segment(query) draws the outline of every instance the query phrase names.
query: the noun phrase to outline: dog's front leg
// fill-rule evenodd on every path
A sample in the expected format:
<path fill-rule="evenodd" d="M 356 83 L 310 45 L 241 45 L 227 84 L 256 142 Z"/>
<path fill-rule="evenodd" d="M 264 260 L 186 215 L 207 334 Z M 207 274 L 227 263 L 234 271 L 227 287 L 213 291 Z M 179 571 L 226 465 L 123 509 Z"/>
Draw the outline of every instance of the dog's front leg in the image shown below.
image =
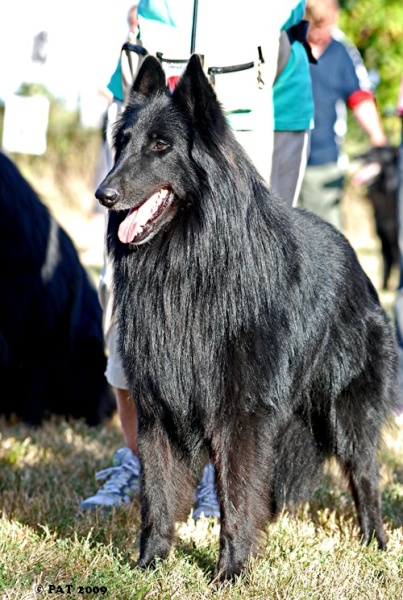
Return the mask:
<path fill-rule="evenodd" d="M 175 522 L 184 519 L 189 515 L 192 500 L 193 484 L 190 467 L 176 447 L 172 446 L 166 429 L 159 423 L 155 423 L 149 428 L 139 428 L 139 451 L 142 467 L 141 490 L 141 523 L 140 554 L 137 566 L 144 568 L 150 566 L 154 566 L 156 557 L 166 558 L 170 550 L 174 535 Z"/>
<path fill-rule="evenodd" d="M 261 416 L 258 424 L 246 415 L 241 415 L 232 426 L 230 430 L 217 432 L 213 445 L 213 459 L 216 467 L 217 483 L 221 514 L 220 551 L 215 576 L 222 580 L 232 579 L 245 570 L 250 556 L 257 551 L 260 544 L 260 534 L 270 517 L 269 505 L 271 469 L 273 458 L 272 438 L 269 424 L 264 422 L 265 418 Z"/>

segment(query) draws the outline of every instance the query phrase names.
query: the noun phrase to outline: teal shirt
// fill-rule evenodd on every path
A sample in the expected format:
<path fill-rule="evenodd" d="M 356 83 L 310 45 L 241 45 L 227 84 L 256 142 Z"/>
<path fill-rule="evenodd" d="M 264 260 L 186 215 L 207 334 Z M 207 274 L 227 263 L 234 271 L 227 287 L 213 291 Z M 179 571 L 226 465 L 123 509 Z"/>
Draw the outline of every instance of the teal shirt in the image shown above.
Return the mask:
<path fill-rule="evenodd" d="M 113 95 L 117 100 L 124 101 L 124 95 L 122 82 L 121 69 L 121 64 L 119 59 L 117 66 L 114 72 L 111 77 L 107 87 Z"/>
<path fill-rule="evenodd" d="M 301 0 L 295 8 L 291 12 L 289 17 L 282 27 L 282 30 L 285 30 L 299 23 L 304 17 L 305 12 L 306 0 Z"/>
<path fill-rule="evenodd" d="M 309 62 L 305 49 L 300 42 L 295 41 L 291 46 L 291 52 L 290 57 L 284 69 L 274 83 L 273 88 L 274 131 L 301 131 L 313 128 L 314 107 Z M 306 0 L 302 0 L 294 9 L 289 18 L 282 28 L 284 30 L 300 22 L 304 17 Z"/>

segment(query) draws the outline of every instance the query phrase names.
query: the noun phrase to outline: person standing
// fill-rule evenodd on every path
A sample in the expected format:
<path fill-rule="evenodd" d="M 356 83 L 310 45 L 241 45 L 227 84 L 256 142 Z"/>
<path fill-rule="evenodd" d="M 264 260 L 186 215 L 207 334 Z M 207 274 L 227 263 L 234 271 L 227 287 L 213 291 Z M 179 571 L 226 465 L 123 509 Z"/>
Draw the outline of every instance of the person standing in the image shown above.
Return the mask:
<path fill-rule="evenodd" d="M 311 77 L 309 63 L 313 58 L 307 45 L 306 34 L 308 23 L 303 20 L 307 0 L 301 0 L 291 11 L 281 29 L 278 66 L 273 88 L 274 132 L 274 141 L 272 165 L 270 184 L 273 191 L 288 204 L 294 206 L 297 201 L 306 167 L 309 147 L 311 130 L 313 126 L 314 110 Z"/>
<path fill-rule="evenodd" d="M 344 170 L 341 163 L 342 155 L 341 150 L 346 127 L 346 107 L 351 109 L 358 122 L 366 132 L 373 146 L 383 146 L 387 142 L 367 73 L 359 52 L 336 27 L 339 10 L 338 0 L 307 0 L 306 9 L 306 17 L 309 22 L 307 38 L 317 63 L 310 66 L 312 80 L 314 103 L 314 128 L 312 132 L 308 161 L 297 205 L 314 212 L 341 230 L 343 226 L 340 205 L 344 181 Z"/>

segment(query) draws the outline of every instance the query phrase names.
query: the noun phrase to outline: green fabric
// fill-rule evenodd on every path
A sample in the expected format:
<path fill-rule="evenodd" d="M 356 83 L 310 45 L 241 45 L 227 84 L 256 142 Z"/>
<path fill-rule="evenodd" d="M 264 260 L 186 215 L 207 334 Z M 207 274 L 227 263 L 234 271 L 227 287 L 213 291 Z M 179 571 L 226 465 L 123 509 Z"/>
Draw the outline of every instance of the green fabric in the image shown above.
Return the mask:
<path fill-rule="evenodd" d="M 309 63 L 306 51 L 300 42 L 294 42 L 291 46 L 291 53 L 287 64 L 282 72 L 273 84 L 273 95 L 274 127 L 275 131 L 299 131 L 311 129 L 313 124 L 314 107 Z M 283 25 L 281 30 L 286 30 L 300 22 L 304 17 L 306 0 L 301 0 L 291 12 L 289 17 Z"/>
<path fill-rule="evenodd" d="M 117 66 L 113 74 L 112 75 L 107 87 L 111 92 L 116 99 L 122 102 L 124 101 L 124 97 L 122 81 L 121 70 L 121 64 L 120 57 Z"/>
<path fill-rule="evenodd" d="M 274 129 L 277 131 L 298 131 L 312 128 L 314 109 L 310 71 L 308 58 L 305 50 L 301 43 L 295 41 L 291 46 L 291 52 L 290 57 L 286 66 L 275 82 L 273 86 Z"/>
<path fill-rule="evenodd" d="M 291 12 L 289 17 L 282 27 L 282 30 L 285 30 L 299 23 L 304 18 L 305 10 L 306 0 L 301 0 L 295 8 Z"/>

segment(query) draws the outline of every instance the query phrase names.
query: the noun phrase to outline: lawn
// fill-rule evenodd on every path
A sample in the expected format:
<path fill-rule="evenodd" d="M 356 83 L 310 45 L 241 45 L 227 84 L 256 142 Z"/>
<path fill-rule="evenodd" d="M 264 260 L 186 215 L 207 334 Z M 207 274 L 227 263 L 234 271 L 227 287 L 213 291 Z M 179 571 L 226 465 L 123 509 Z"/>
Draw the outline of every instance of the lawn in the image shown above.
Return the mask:
<path fill-rule="evenodd" d="M 276 523 L 268 527 L 262 555 L 252 562 L 250 571 L 233 585 L 216 586 L 209 584 L 218 552 L 218 527 L 212 522 L 204 521 L 195 526 L 191 519 L 179 527 L 176 547 L 167 561 L 160 564 L 155 572 L 140 572 L 135 569 L 139 526 L 139 507 L 137 501 L 128 509 L 115 510 L 106 516 L 96 513 L 84 514 L 79 511 L 80 500 L 95 489 L 94 472 L 109 463 L 111 452 L 121 443 L 118 422 L 114 419 L 108 425 L 91 429 L 79 422 L 50 421 L 36 431 L 20 424 L 8 425 L 1 423 L 0 456 L 1 469 L 0 500 L 2 509 L 0 521 L 0 598 L 16 600 L 64 595 L 74 598 L 101 596 L 116 599 L 226 598 L 343 599 L 401 599 L 403 584 L 403 428 L 387 435 L 381 454 L 384 519 L 389 542 L 387 552 L 379 552 L 374 544 L 367 548 L 359 546 L 359 534 L 353 504 L 335 465 L 329 465 L 324 483 L 311 502 L 294 515 L 284 513 Z M 37 586 L 43 593 L 34 593 Z"/>
<path fill-rule="evenodd" d="M 269 526 L 265 535 L 262 554 L 251 562 L 249 571 L 232 585 L 210 583 L 218 551 L 218 525 L 204 520 L 195 526 L 192 520 L 178 527 L 177 543 L 168 560 L 159 564 L 154 572 L 140 572 L 135 567 L 138 552 L 139 506 L 135 500 L 132 506 L 103 515 L 98 513 L 83 514 L 79 510 L 80 501 L 95 491 L 94 472 L 110 464 L 112 453 L 122 443 L 117 417 L 102 427 L 90 428 L 79 422 L 52 419 L 36 430 L 19 423 L 0 422 L 0 598 L 14 600 L 52 597 L 130 599 L 293 599 L 392 599 L 401 600 L 403 587 L 403 424 L 385 432 L 385 442 L 380 452 L 384 520 L 388 539 L 388 551 L 379 553 L 374 544 L 366 548 L 360 546 L 355 510 L 342 478 L 334 464 L 329 464 L 324 482 L 312 501 L 293 516 L 285 512 L 276 523 Z M 345 199 L 346 233 L 356 248 L 364 267 L 377 286 L 379 278 L 379 246 L 373 235 L 373 225 L 368 205 L 357 194 L 348 192 Z M 392 310 L 394 292 L 381 293 L 381 299 L 388 311 Z M 94 261 L 87 264 L 96 275 L 99 265 Z M 87 247 L 82 247 L 83 256 L 89 256 Z"/>

